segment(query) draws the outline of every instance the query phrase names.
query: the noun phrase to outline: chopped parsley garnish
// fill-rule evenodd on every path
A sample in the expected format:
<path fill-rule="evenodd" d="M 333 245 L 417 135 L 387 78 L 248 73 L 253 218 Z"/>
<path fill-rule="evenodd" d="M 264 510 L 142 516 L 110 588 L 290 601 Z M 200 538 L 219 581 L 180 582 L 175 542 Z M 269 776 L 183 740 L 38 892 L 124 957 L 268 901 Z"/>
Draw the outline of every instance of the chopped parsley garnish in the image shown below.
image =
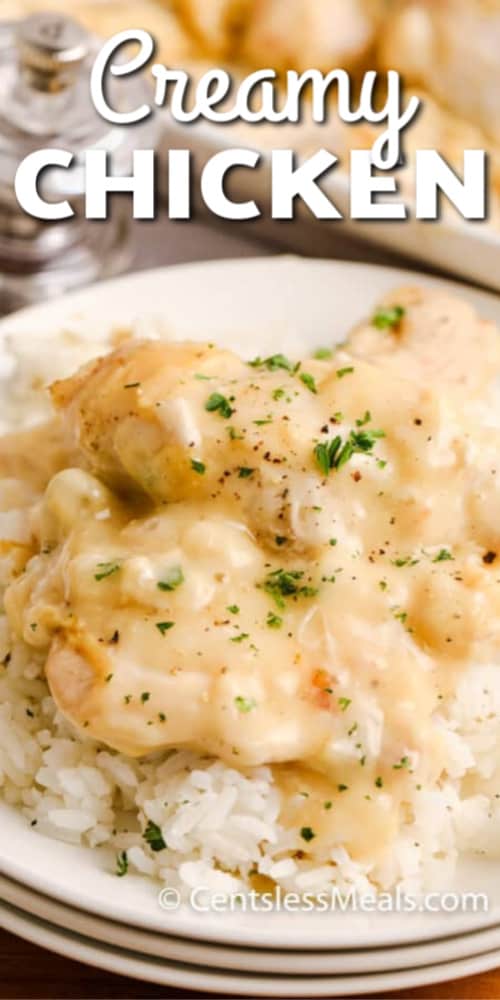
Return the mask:
<path fill-rule="evenodd" d="M 157 853 L 165 849 L 167 845 L 163 837 L 160 827 L 152 821 L 149 821 L 143 834 L 143 837 L 153 852 Z"/>
<path fill-rule="evenodd" d="M 442 548 L 438 553 L 433 559 L 433 563 L 437 563 L 445 561 L 453 560 L 453 557 L 449 550 Z"/>
<path fill-rule="evenodd" d="M 266 623 L 268 627 L 277 629 L 282 627 L 283 623 L 283 619 L 279 616 L 269 611 L 267 618 Z"/>
<path fill-rule="evenodd" d="M 344 784 L 339 784 L 337 787 L 339 793 L 341 793 L 347 791 L 349 786 L 348 786 Z"/>
<path fill-rule="evenodd" d="M 114 673 L 110 673 L 106 676 L 105 681 L 105 683 L 110 683 L 114 675 L 112 674 Z"/>
<path fill-rule="evenodd" d="M 140 381 L 136 382 L 125 384 L 123 388 L 128 390 L 129 389 L 140 387 L 141 383 L 139 382 Z"/>
<path fill-rule="evenodd" d="M 182 568 L 179 566 L 174 566 L 166 572 L 164 579 L 158 582 L 157 587 L 162 591 L 173 591 L 179 587 L 185 580 Z"/>
<path fill-rule="evenodd" d="M 398 328 L 405 314 L 406 310 L 401 305 L 396 305 L 392 307 L 381 308 L 377 310 L 372 319 L 372 325 L 381 330 Z"/>
<path fill-rule="evenodd" d="M 410 760 L 408 756 L 403 756 L 398 764 L 393 765 L 393 769 L 396 770 L 408 769 L 410 766 Z"/>
<path fill-rule="evenodd" d="M 381 776 L 378 776 L 375 781 L 375 786 L 378 788 L 382 788 L 383 786 L 383 780 Z"/>
<path fill-rule="evenodd" d="M 333 805 L 332 801 L 329 800 L 324 803 L 324 809 L 328 811 L 331 810 L 331 809 Z"/>
<path fill-rule="evenodd" d="M 313 597 L 317 595 L 318 589 L 307 585 L 301 584 L 304 576 L 304 571 L 297 571 L 278 569 L 268 574 L 264 582 L 258 586 L 263 589 L 274 598 L 278 608 L 282 609 L 286 606 L 284 598 L 289 597 L 297 598 L 300 597 Z"/>
<path fill-rule="evenodd" d="M 116 862 L 116 874 L 118 877 L 122 877 L 126 875 L 128 871 L 129 866 L 127 852 L 123 851 L 117 855 Z"/>
<path fill-rule="evenodd" d="M 156 623 L 156 627 L 160 632 L 163 635 L 175 626 L 175 622 L 171 621 L 163 622 Z"/>
<path fill-rule="evenodd" d="M 320 469 L 324 476 L 328 476 L 331 469 L 336 468 L 336 461 L 340 447 L 341 449 L 342 440 L 340 436 L 336 436 L 335 438 L 327 442 L 319 443 L 314 450 L 316 461 Z"/>
<path fill-rule="evenodd" d="M 300 835 L 304 841 L 308 843 L 314 839 L 316 835 L 311 827 L 302 827 L 300 831 Z"/>
<path fill-rule="evenodd" d="M 240 713 L 247 714 L 257 707 L 256 701 L 252 698 L 246 698 L 242 696 L 237 696 L 234 700 L 236 707 Z"/>
<path fill-rule="evenodd" d="M 201 475 L 205 474 L 206 468 L 204 463 L 200 461 L 196 460 L 191 460 L 191 466 L 193 471 Z"/>
<path fill-rule="evenodd" d="M 209 412 L 217 412 L 225 419 L 229 419 L 234 411 L 230 404 L 230 401 L 223 395 L 219 393 L 212 393 L 205 404 L 205 410 Z"/>
<path fill-rule="evenodd" d="M 250 366 L 255 368 L 264 367 L 272 372 L 282 369 L 292 373 L 296 371 L 296 366 L 287 358 L 283 354 L 279 353 L 264 359 L 258 357 L 249 363 Z"/>
<path fill-rule="evenodd" d="M 231 426 L 227 428 L 228 433 L 231 440 L 242 440 L 244 439 L 244 435 L 236 430 L 237 429 L 232 426 Z"/>
<path fill-rule="evenodd" d="M 167 719 L 167 717 L 164 712 L 159 712 L 158 714 L 158 718 L 161 723 L 165 723 Z"/>
<path fill-rule="evenodd" d="M 283 545 L 287 544 L 288 540 L 287 536 L 282 536 L 279 535 L 275 536 L 275 543 L 278 547 L 282 547 Z"/>
<path fill-rule="evenodd" d="M 305 386 L 314 394 L 317 394 L 317 390 L 316 383 L 314 378 L 311 374 L 303 371 L 300 375 L 300 379 Z"/>
<path fill-rule="evenodd" d="M 371 422 L 371 415 L 370 411 L 367 410 L 362 418 L 356 420 L 356 426 L 358 427 L 362 427 Z"/>
<path fill-rule="evenodd" d="M 232 614 L 239 614 L 240 610 L 239 606 L 237 605 L 231 605 L 227 607 L 227 610 Z"/>
<path fill-rule="evenodd" d="M 340 697 L 342 698 L 339 698 L 338 703 L 342 711 L 344 712 L 348 709 L 352 702 L 352 700 L 348 698 L 344 697 Z"/>
<path fill-rule="evenodd" d="M 336 374 L 339 379 L 344 377 L 345 376 L 354 372 L 354 367 L 352 366 L 348 366 L 337 370 Z"/>
<path fill-rule="evenodd" d="M 246 479 L 252 477 L 252 476 L 256 470 L 252 468 L 246 467 L 240 467 L 239 469 L 238 478 L 242 479 Z"/>
<path fill-rule="evenodd" d="M 141 702 L 144 704 L 149 701 L 151 696 L 149 692 L 142 692 L 140 698 Z"/>
<path fill-rule="evenodd" d="M 318 443 L 313 450 L 317 465 L 324 476 L 328 476 L 332 469 L 338 470 L 349 461 L 354 454 L 367 454 L 371 452 L 377 440 L 385 437 L 385 431 L 364 428 L 352 432 L 344 443 L 340 435 L 326 442 Z"/>
<path fill-rule="evenodd" d="M 234 643 L 240 643 L 248 639 L 250 634 L 246 633 L 242 633 L 234 637 L 232 637 L 230 641 Z"/>
<path fill-rule="evenodd" d="M 412 567 L 418 564 L 420 560 L 408 556 L 406 557 L 400 557 L 392 561 L 392 563 L 395 567 L 399 568 L 408 567 L 406 566 Z"/>
<path fill-rule="evenodd" d="M 333 355 L 333 351 L 329 348 L 324 347 L 320 347 L 313 353 L 313 358 L 317 360 L 327 360 L 331 359 Z"/>
<path fill-rule="evenodd" d="M 109 577 L 118 572 L 121 568 L 121 563 L 114 561 L 116 562 L 102 562 L 97 564 L 97 571 L 94 576 L 95 580 L 99 582 Z"/>
<path fill-rule="evenodd" d="M 278 401 L 285 397 L 286 394 L 284 389 L 280 387 L 274 390 L 273 389 L 272 396 L 273 400 Z"/>

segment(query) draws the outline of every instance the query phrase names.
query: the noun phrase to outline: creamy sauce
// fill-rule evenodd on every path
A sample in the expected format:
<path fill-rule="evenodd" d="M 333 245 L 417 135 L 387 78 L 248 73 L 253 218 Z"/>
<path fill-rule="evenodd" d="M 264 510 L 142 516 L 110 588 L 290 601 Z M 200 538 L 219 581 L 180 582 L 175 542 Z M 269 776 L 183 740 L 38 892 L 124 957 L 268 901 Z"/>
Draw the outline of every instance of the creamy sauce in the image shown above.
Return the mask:
<path fill-rule="evenodd" d="M 326 857 L 332 842 L 344 842 L 357 859 L 382 852 L 415 788 L 440 778 L 447 753 L 434 717 L 466 663 L 497 661 L 500 644 L 499 432 L 487 400 L 500 369 L 500 339 L 492 325 L 479 322 L 467 305 L 442 295 L 410 289 L 398 292 L 333 356 L 294 363 L 280 356 L 248 363 L 211 345 L 132 342 L 52 389 L 63 427 L 69 428 L 77 466 L 56 471 L 31 513 L 33 557 L 6 593 L 6 609 L 15 632 L 47 654 L 47 677 L 57 705 L 74 724 L 111 747 L 135 756 L 171 747 L 189 746 L 241 767 L 271 763 L 284 794 L 283 822 L 304 831 L 304 849 Z M 47 455 L 54 455 L 54 436 L 46 432 Z M 60 468 L 64 446 L 46 468 Z M 35 448 L 43 456 L 44 432 L 38 431 Z"/>

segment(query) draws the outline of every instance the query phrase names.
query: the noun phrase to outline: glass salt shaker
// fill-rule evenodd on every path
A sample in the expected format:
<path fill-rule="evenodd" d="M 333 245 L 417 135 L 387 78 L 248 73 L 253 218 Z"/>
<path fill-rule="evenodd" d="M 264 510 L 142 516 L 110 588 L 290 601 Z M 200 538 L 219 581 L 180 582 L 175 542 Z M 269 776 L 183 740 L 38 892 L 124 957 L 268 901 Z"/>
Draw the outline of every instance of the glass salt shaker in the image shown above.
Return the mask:
<path fill-rule="evenodd" d="M 89 33 L 74 20 L 58 13 L 40 13 L 14 23 L 0 22 L 0 91 L 2 98 L 0 113 L 0 313 L 6 313 L 124 270 L 131 259 L 131 205 L 128 197 L 111 196 L 109 218 L 104 222 L 86 221 L 84 213 L 84 168 L 78 164 L 78 154 L 93 148 L 108 150 L 113 173 L 119 176 L 132 173 L 132 154 L 135 149 L 154 148 L 158 141 L 158 120 L 154 116 L 136 125 L 112 126 L 98 115 L 91 101 L 89 81 L 92 64 L 103 42 Z M 58 170 L 47 171 L 41 182 L 41 194 L 48 201 L 69 200 L 75 212 L 74 218 L 52 223 L 38 220 L 25 213 L 17 201 L 14 190 L 15 175 L 20 162 L 33 151 L 50 147 L 65 149 L 75 154 L 76 168 L 70 171 Z M 108 91 L 110 101 L 123 112 L 150 101 L 149 84 L 136 74 L 124 80 L 110 79 Z"/>

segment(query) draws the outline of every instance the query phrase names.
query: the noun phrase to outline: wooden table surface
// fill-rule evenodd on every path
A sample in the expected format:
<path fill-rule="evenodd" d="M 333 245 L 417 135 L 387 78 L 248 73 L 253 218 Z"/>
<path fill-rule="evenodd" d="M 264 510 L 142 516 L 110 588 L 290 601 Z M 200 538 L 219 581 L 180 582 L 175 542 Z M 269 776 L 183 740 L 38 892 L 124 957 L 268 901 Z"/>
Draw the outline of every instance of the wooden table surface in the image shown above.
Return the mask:
<path fill-rule="evenodd" d="M 205 994 L 188 993 L 138 982 L 96 970 L 47 952 L 0 930 L 0 999 L 5 1000 L 41 1000 L 59 998 L 66 1000 L 102 1000 L 120 1000 L 124 998 L 176 998 L 209 996 Z M 135 269 L 200 260 L 266 255 L 282 248 L 271 244 L 265 245 L 248 238 L 249 227 L 243 237 L 240 230 L 230 225 L 215 230 L 201 223 L 172 223 L 163 218 L 154 224 L 137 224 Z M 449 998 L 455 1000 L 500 1000 L 500 969 L 493 973 L 431 987 L 390 994 L 396 998 Z M 328 250 L 328 257 L 420 268 L 396 259 L 386 252 L 345 239 L 337 228 L 334 242 Z M 308 242 L 303 240 L 293 248 L 304 253 Z M 326 255 L 324 244 L 320 248 L 313 245 L 312 250 Z"/>
<path fill-rule="evenodd" d="M 208 997 L 207 994 L 186 992 L 139 982 L 97 970 L 52 954 L 0 930 L 0 997 L 4 1000 L 53 1000 L 60 997 L 66 1000 L 136 1000 L 152 1000 L 156 998 L 169 998 Z M 500 969 L 496 972 L 440 985 L 389 994 L 395 998 L 431 998 L 435 1000 L 500 1000 Z"/>

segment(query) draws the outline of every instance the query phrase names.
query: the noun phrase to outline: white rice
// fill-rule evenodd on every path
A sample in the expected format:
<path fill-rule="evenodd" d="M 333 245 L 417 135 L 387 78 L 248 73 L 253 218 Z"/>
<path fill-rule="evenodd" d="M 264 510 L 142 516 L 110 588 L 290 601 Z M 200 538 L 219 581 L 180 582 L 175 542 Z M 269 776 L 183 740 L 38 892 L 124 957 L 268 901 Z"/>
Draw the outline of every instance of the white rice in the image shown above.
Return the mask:
<path fill-rule="evenodd" d="M 446 777 L 416 793 L 384 862 L 367 866 L 353 862 L 342 843 L 332 844 L 328 854 L 315 863 L 302 856 L 300 832 L 286 829 L 280 823 L 280 794 L 267 767 L 239 771 L 218 761 L 185 751 L 165 753 L 137 762 L 76 734 L 56 709 L 43 676 L 43 659 L 21 642 L 12 643 L 5 617 L 0 615 L 0 737 L 0 788 L 5 802 L 19 808 L 39 833 L 94 849 L 103 844 L 127 855 L 129 869 L 185 891 L 200 885 L 229 892 L 242 890 L 250 873 L 260 872 L 288 891 L 321 892 L 334 884 L 341 891 L 369 892 L 398 886 L 408 893 L 450 884 L 458 852 L 479 851 L 491 856 L 500 852 L 500 670 L 496 664 L 470 667 L 461 680 L 455 696 L 434 721 L 448 742 L 448 765 Z M 29 419 L 41 415 L 39 387 L 46 379 L 27 350 L 22 358 L 2 367 L 14 373 L 9 399 L 9 418 L 16 423 L 24 410 Z M 25 488 L 18 484 L 19 506 L 15 506 L 16 483 L 0 484 L 0 538 L 24 539 L 27 496 Z M 87 356 L 97 354 L 96 344 L 66 334 L 58 354 L 65 356 L 61 373 L 73 369 Z M 167 849 L 155 853 L 142 835 L 149 821 L 159 827 Z M 0 586 L 9 575 L 8 560 L 0 556 Z"/>

